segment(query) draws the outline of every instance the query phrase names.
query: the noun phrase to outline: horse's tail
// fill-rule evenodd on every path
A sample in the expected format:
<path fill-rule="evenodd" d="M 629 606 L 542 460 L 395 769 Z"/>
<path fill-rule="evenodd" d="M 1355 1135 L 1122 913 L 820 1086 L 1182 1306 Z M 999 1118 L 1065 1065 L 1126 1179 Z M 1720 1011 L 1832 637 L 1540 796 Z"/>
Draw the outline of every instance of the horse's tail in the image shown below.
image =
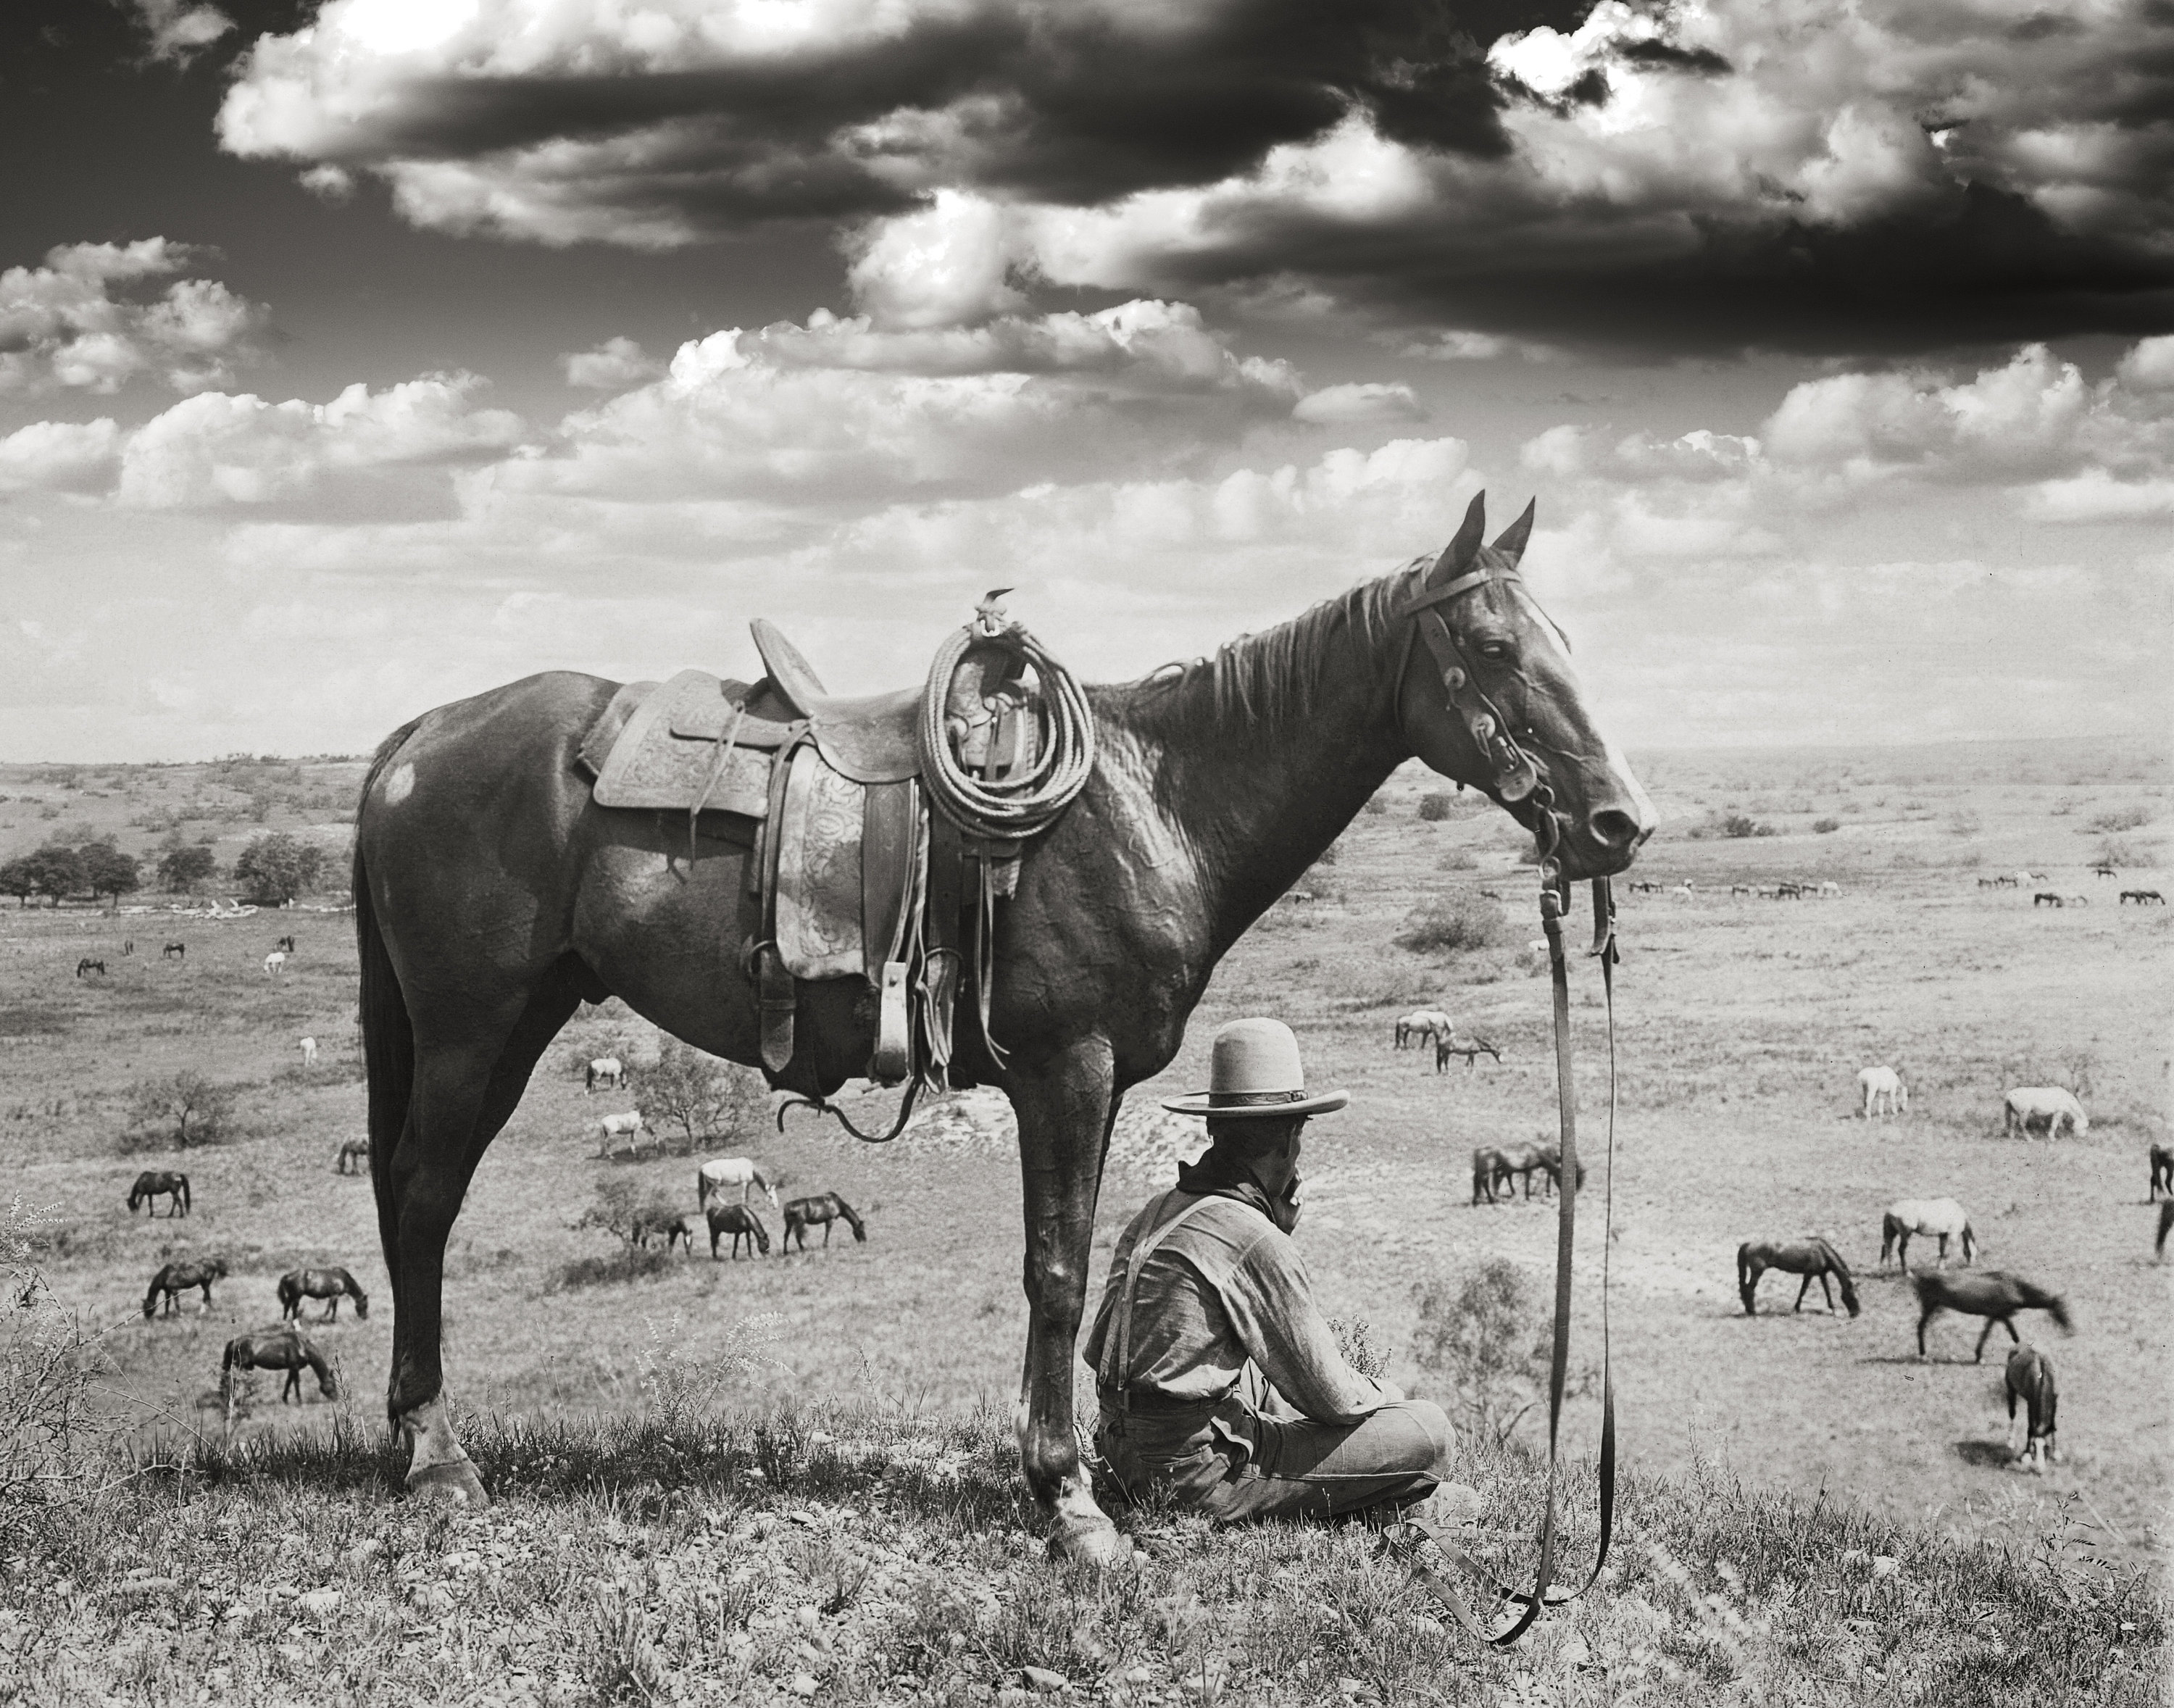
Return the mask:
<path fill-rule="evenodd" d="M 296 1311 L 298 1307 L 300 1289 L 292 1275 L 284 1275 L 279 1281 L 276 1290 L 284 1316 Z"/>
<path fill-rule="evenodd" d="M 1740 1296 L 1747 1315 L 1753 1313 L 1755 1282 L 1750 1259 L 1752 1243 L 1748 1241 L 1740 1245 L 1737 1256 L 1737 1267 Z"/>
<path fill-rule="evenodd" d="M 367 1084 L 370 1169 L 384 1257 L 397 1295 L 400 1272 L 397 1202 L 392 1177 L 394 1156 L 408 1117 L 414 1084 L 414 1042 L 412 1022 L 378 922 L 366 872 L 363 835 L 371 792 L 383 770 L 419 725 L 419 718 L 403 725 L 380 744 L 364 781 L 358 806 L 353 883 L 360 965 L 360 1011 Z"/>
<path fill-rule="evenodd" d="M 864 1243 L 867 1238 L 863 1219 L 845 1200 L 834 1193 L 833 1197 L 841 1215 L 847 1223 L 852 1230 L 857 1243 Z"/>
<path fill-rule="evenodd" d="M 1844 1305 L 1851 1317 L 1855 1318 L 1860 1314 L 1860 1305 L 1854 1287 L 1852 1276 L 1846 1262 L 1832 1243 L 1822 1238 L 1819 1244 L 1838 1284 Z"/>

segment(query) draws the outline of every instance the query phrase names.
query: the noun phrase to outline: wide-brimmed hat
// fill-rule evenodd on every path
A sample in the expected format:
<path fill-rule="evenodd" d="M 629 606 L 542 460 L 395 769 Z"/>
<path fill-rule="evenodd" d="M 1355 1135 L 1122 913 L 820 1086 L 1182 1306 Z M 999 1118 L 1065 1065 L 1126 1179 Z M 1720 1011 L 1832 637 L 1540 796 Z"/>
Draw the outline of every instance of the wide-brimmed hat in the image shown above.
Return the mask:
<path fill-rule="evenodd" d="M 1289 1026 L 1270 1018 L 1250 1018 L 1229 1022 L 1215 1034 L 1211 1057 L 1210 1088 L 1206 1091 L 1162 1100 L 1162 1107 L 1179 1114 L 1224 1119 L 1286 1117 L 1316 1114 L 1341 1109 L 1349 1102 L 1349 1093 L 1341 1089 L 1310 1094 L 1306 1091 L 1297 1041 Z"/>

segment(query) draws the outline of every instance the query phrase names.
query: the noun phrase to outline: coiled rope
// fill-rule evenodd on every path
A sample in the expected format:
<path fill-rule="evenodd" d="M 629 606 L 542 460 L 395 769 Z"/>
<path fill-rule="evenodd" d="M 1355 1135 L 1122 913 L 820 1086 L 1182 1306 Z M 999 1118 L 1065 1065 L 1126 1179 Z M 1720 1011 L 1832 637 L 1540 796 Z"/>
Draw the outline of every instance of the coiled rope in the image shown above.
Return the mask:
<path fill-rule="evenodd" d="M 1014 623 L 994 633 L 972 624 L 958 630 L 938 646 L 929 675 L 917 736 L 922 776 L 933 801 L 964 833 L 997 843 L 1022 843 L 1048 827 L 1084 787 L 1094 765 L 1095 735 L 1092 711 L 1074 677 L 1024 628 Z M 1041 738 L 1035 765 L 1018 776 L 992 780 L 970 773 L 952 753 L 945 724 L 953 673 L 972 646 L 990 644 L 1013 651 L 1035 669 L 1039 683 Z"/>

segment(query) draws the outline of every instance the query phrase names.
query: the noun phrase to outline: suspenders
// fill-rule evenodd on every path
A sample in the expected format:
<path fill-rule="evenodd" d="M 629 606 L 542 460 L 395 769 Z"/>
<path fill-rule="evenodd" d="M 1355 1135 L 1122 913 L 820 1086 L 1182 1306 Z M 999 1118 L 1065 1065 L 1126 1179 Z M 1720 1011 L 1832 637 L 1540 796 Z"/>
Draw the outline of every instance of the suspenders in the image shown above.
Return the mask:
<path fill-rule="evenodd" d="M 1103 1365 L 1098 1374 L 1102 1386 L 1117 1390 L 1121 1411 L 1129 1413 L 1131 1399 L 1129 1380 L 1132 1314 L 1135 1289 L 1144 1264 L 1167 1237 L 1214 1199 L 1204 1196 L 1150 1231 L 1143 1235 L 1131 1252 L 1119 1300 L 1114 1336 L 1106 1342 Z M 1155 1201 L 1155 1212 L 1159 1213 L 1176 1192 L 1175 1187 Z"/>

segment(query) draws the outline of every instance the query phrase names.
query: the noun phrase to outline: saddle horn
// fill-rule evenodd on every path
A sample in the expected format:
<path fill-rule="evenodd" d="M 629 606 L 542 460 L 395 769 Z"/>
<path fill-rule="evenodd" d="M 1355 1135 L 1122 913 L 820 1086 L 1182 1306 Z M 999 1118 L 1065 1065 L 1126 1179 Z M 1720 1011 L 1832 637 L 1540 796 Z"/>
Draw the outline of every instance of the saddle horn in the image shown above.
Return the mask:
<path fill-rule="evenodd" d="M 1492 549 L 1506 559 L 1505 568 L 1513 568 L 1517 565 L 1527 545 L 1534 520 L 1537 498 L 1529 501 L 1525 510 L 1494 542 Z"/>
<path fill-rule="evenodd" d="M 1436 562 L 1427 578 L 1430 584 L 1441 582 L 1468 570 L 1484 538 L 1484 490 L 1474 495 L 1457 534 Z"/>

